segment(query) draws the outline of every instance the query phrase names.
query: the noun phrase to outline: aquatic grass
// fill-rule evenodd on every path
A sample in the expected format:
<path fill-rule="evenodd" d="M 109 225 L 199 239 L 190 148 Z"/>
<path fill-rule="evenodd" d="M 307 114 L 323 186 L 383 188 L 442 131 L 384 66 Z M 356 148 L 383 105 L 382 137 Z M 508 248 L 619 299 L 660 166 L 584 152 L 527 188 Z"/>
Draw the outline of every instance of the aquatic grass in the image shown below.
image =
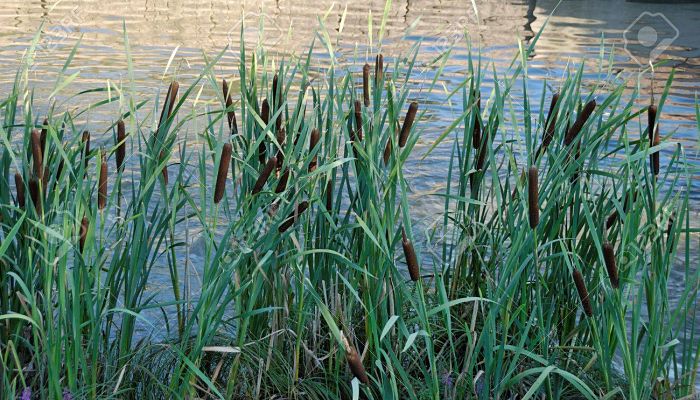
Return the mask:
<path fill-rule="evenodd" d="M 446 96 L 462 108 L 427 150 L 418 146 L 432 111 L 423 91 L 410 84 L 419 45 L 384 68 L 382 55 L 377 53 L 369 106 L 365 97 L 365 70 L 337 65 L 335 42 L 321 27 L 316 44 L 333 56 L 322 77 L 311 68 L 317 47 L 279 62 L 257 45 L 203 55 L 205 65 L 198 77 L 181 77 L 176 69 L 164 76 L 163 93 L 143 101 L 125 85 L 97 88 L 117 123 L 84 122 L 79 109 L 63 112 L 25 94 L 32 88 L 20 74 L 3 107 L 0 203 L 2 245 L 0 249 L 0 341 L 2 397 L 14 398 L 26 390 L 42 398 L 60 398 L 65 391 L 84 398 L 454 398 L 610 398 L 651 399 L 663 390 L 677 397 L 694 395 L 699 350 L 693 327 L 699 279 L 689 251 L 693 243 L 688 189 L 692 175 L 682 149 L 671 137 L 654 147 L 670 153 L 654 182 L 649 175 L 650 143 L 643 136 L 644 103 L 628 82 L 583 82 L 584 67 L 568 70 L 538 93 L 524 72 L 540 33 L 518 52 L 509 71 L 495 71 L 476 51 L 465 57 L 465 80 Z M 415 156 L 430 160 L 438 145 L 450 153 L 442 211 L 417 222 L 411 180 L 403 174 Z M 30 145 L 37 115 L 48 116 L 46 147 L 41 151 L 50 191 L 37 184 Z M 226 51 L 233 51 L 239 59 L 240 88 L 227 87 L 214 73 Z M 91 164 L 87 129 L 101 146 L 114 127 L 116 173 L 103 173 L 112 149 L 101 147 Z M 671 306 L 669 290 L 676 259 L 683 259 L 680 298 Z M 40 212 L 14 206 L 26 186 L 40 196 Z M 170 185 L 161 178 L 166 164 L 170 169 Z M 501 83 L 487 88 L 490 77 Z M 131 55 L 125 31 L 125 54 Z"/>

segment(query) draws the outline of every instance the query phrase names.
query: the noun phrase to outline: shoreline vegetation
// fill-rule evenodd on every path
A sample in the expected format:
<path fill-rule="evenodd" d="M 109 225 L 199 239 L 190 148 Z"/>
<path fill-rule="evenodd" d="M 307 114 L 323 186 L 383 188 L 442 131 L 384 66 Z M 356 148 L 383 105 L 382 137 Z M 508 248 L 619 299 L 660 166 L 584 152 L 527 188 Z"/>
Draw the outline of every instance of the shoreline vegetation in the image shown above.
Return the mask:
<path fill-rule="evenodd" d="M 105 97 L 87 108 L 67 111 L 34 96 L 23 64 L 10 93 L 2 101 L 0 205 L 0 398 L 118 398 L 481 399 L 504 398 L 658 399 L 693 398 L 700 354 L 695 322 L 700 274 L 690 255 L 689 168 L 682 148 L 662 127 L 663 104 L 673 80 L 672 73 L 657 99 L 643 103 L 622 81 L 611 85 L 583 84 L 583 67 L 564 71 L 562 80 L 546 83 L 539 97 L 528 95 L 527 61 L 542 31 L 521 49 L 506 72 L 496 72 L 475 53 L 468 56 L 464 81 L 444 97 L 460 101 L 464 108 L 421 156 L 426 160 L 439 145 L 451 149 L 442 213 L 425 233 L 415 229 L 404 167 L 425 128 L 426 108 L 408 84 L 420 46 L 399 58 L 373 53 L 361 68 L 332 66 L 324 75 L 311 78 L 312 52 L 277 63 L 260 48 L 239 47 L 239 77 L 217 76 L 214 70 L 224 52 L 208 59 L 200 75 L 187 86 L 172 78 L 166 92 L 148 100 L 132 98 L 127 84 L 88 91 Z M 121 111 L 107 128 L 84 125 L 86 112 L 118 101 Z M 187 231 L 197 226 L 203 238 L 196 265 L 192 263 Z M 671 270 L 682 274 L 677 302 L 669 302 Z M 55 91 L 70 91 L 69 59 L 60 74 Z M 155 270 L 166 270 L 169 281 L 153 292 Z M 323 30 L 316 37 L 333 58 L 333 42 Z M 481 83 L 489 73 L 498 84 L 486 91 Z M 212 102 L 199 99 L 203 89 L 216 95 Z M 194 133 L 200 146 L 186 145 Z M 125 54 L 131 56 L 125 27 Z M 192 291 L 194 274 L 200 287 Z"/>

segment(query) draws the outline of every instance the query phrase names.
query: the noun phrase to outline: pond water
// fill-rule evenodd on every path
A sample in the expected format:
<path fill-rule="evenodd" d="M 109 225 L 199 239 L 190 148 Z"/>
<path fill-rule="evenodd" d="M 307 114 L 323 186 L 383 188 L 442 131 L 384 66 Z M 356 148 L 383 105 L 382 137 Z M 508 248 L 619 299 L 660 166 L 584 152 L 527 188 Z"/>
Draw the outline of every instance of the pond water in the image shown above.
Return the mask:
<path fill-rule="evenodd" d="M 202 50 L 211 56 L 229 44 L 237 49 L 241 21 L 254 28 L 262 17 L 265 29 L 265 42 L 271 50 L 286 54 L 304 52 L 313 39 L 319 17 L 325 17 L 326 28 L 331 32 L 340 31 L 336 57 L 341 63 L 364 62 L 367 52 L 369 14 L 376 32 L 384 10 L 384 0 L 345 3 L 328 0 L 231 1 L 217 0 L 66 0 L 59 2 L 40 0 L 4 0 L 0 9 L 0 88 L 6 91 L 13 81 L 21 58 L 43 19 L 46 34 L 39 44 L 35 66 L 29 73 L 36 100 L 47 97 L 76 41 L 82 34 L 82 43 L 74 59 L 72 73 L 80 69 L 80 75 L 71 85 L 69 94 L 103 85 L 108 81 L 126 81 L 127 69 L 122 30 L 125 22 L 131 44 L 136 91 L 145 98 L 161 91 L 175 69 L 181 81 L 198 75 L 203 64 Z M 539 0 L 504 1 L 424 0 L 418 1 L 394 0 L 389 10 L 382 51 L 388 59 L 404 53 L 418 41 L 423 41 L 419 62 L 429 62 L 451 45 L 455 46 L 442 78 L 447 87 L 462 80 L 466 69 L 465 56 L 469 50 L 462 32 L 467 31 L 475 48 L 480 47 L 484 56 L 499 69 L 506 68 L 518 50 L 517 39 L 530 40 L 549 16 L 549 21 L 532 57 L 529 76 L 555 83 L 567 65 L 586 64 L 585 80 L 596 80 L 601 40 L 615 48 L 614 71 L 625 77 L 635 77 L 643 69 L 625 50 L 625 30 L 647 40 L 663 42 L 664 51 L 658 57 L 668 62 L 655 70 L 654 89 L 660 91 L 671 69 L 675 68 L 675 80 L 662 115 L 663 134 L 673 133 L 673 139 L 684 143 L 687 156 L 695 167 L 691 193 L 691 223 L 697 227 L 700 194 L 698 132 L 695 119 L 695 97 L 700 85 L 700 4 L 670 4 L 616 0 L 573 1 Z M 415 216 L 426 224 L 442 211 L 442 198 L 432 195 L 444 191 L 449 146 L 442 146 L 422 162 L 418 156 L 406 167 L 412 184 L 411 205 Z M 444 103 L 445 90 L 427 91 L 433 72 L 427 67 L 423 73 L 416 75 L 411 82 L 428 112 L 423 136 L 417 147 L 419 156 L 462 111 L 459 102 Z M 115 110 L 106 107 L 89 114 L 87 123 L 95 132 L 102 132 L 115 117 Z M 234 76 L 239 61 L 229 51 L 214 71 L 220 76 Z M 330 62 L 325 50 L 318 45 L 314 65 L 322 70 Z M 640 76 L 640 90 L 646 97 L 651 94 L 652 78 L 646 73 Z M 63 109 L 77 106 L 83 99 L 67 99 Z M 256 40 L 255 29 L 246 29 L 246 40 Z M 177 47 L 170 69 L 164 74 L 167 64 Z M 486 80 L 484 90 L 493 86 L 493 80 Z M 103 139 L 95 138 L 96 142 L 112 140 L 106 133 Z M 697 247 L 693 252 L 693 264 L 697 265 Z M 168 282 L 167 270 L 161 276 Z"/>

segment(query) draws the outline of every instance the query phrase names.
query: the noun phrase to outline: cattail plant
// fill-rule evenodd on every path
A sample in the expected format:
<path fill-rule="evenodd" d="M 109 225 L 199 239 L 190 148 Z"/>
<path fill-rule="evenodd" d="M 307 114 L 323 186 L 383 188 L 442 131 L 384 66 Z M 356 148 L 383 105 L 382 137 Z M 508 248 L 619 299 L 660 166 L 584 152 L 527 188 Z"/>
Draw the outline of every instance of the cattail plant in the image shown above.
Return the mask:
<path fill-rule="evenodd" d="M 88 163 L 88 159 L 90 152 L 90 135 L 89 131 L 85 130 L 82 134 L 83 151 L 85 162 L 85 167 L 87 170 Z"/>
<path fill-rule="evenodd" d="M 369 384 L 369 380 L 359 355 L 356 349 L 352 346 L 344 335 L 341 336 L 345 349 L 347 362 L 352 373 L 358 380 L 364 384 Z"/>
<path fill-rule="evenodd" d="M 314 152 L 320 140 L 320 134 L 319 129 L 313 128 L 310 135 L 309 152 L 312 153 Z M 314 154 L 312 159 L 309 164 L 308 171 L 313 172 L 317 167 L 317 156 L 318 155 Z"/>
<path fill-rule="evenodd" d="M 363 139 L 363 131 L 362 127 L 363 123 L 362 116 L 362 107 L 360 101 L 356 100 L 354 104 L 354 110 L 355 122 L 356 126 L 355 133 L 351 139 L 351 140 L 355 141 L 355 139 L 362 141 Z"/>
<path fill-rule="evenodd" d="M 235 110 L 232 108 L 232 104 L 233 104 L 231 95 L 227 81 L 224 79 L 222 83 L 222 87 L 227 113 L 227 117 L 229 129 L 232 134 L 237 134 L 238 132 Z"/>
<path fill-rule="evenodd" d="M 382 82 L 383 78 L 384 67 L 383 62 L 383 55 L 379 53 L 376 57 L 375 62 L 375 86 L 377 86 Z"/>
<path fill-rule="evenodd" d="M 651 143 L 653 143 L 654 135 L 654 130 L 656 123 L 657 111 L 657 106 L 653 103 L 649 106 L 647 114 L 648 118 L 648 129 L 647 129 L 649 141 Z"/>
<path fill-rule="evenodd" d="M 20 208 L 24 208 L 25 204 L 25 186 L 24 181 L 21 174 L 17 172 L 14 177 L 16 189 L 16 197 L 17 203 Z"/>
<path fill-rule="evenodd" d="M 217 176 L 214 197 L 214 203 L 218 204 L 223 197 L 225 190 L 226 182 L 229 166 L 231 162 L 232 149 L 232 145 L 229 143 L 224 143 L 221 154 L 220 159 Z"/>
<path fill-rule="evenodd" d="M 270 111 L 269 104 L 268 100 L 265 98 L 262 103 L 261 110 L 261 118 L 266 127 L 269 120 L 269 115 Z M 260 164 L 264 164 L 266 159 L 266 147 L 265 138 L 263 137 L 258 147 L 258 156 Z"/>
<path fill-rule="evenodd" d="M 284 191 L 286 189 L 290 172 L 288 167 L 280 176 L 278 183 L 275 189 L 275 193 L 280 193 Z"/>
<path fill-rule="evenodd" d="M 369 107 L 370 103 L 369 81 L 370 77 L 370 68 L 369 64 L 365 63 L 363 67 L 363 95 L 364 103 L 365 107 Z"/>
<path fill-rule="evenodd" d="M 333 209 L 333 188 L 334 188 L 332 180 L 328 180 L 325 190 L 325 206 L 328 213 L 331 213 Z"/>
<path fill-rule="evenodd" d="M 528 202 L 529 218 L 530 228 L 535 229 L 539 222 L 538 188 L 538 170 L 536 166 L 531 166 L 528 171 Z"/>
<path fill-rule="evenodd" d="M 102 211 L 105 207 L 107 202 L 107 186 L 108 168 L 106 160 L 106 154 L 103 149 L 101 152 L 101 158 L 99 179 L 98 190 L 98 209 Z"/>
<path fill-rule="evenodd" d="M 406 145 L 409 134 L 415 119 L 416 114 L 418 109 L 418 103 L 414 101 L 410 104 L 405 117 L 399 137 L 399 145 L 402 149 Z"/>
<path fill-rule="evenodd" d="M 617 289 L 619 286 L 619 280 L 618 273 L 614 251 L 614 248 L 612 244 L 606 241 L 602 244 L 605 265 L 607 270 L 610 281 L 612 287 Z"/>
<path fill-rule="evenodd" d="M 564 139 L 564 145 L 569 146 L 574 140 L 576 138 L 594 110 L 596 106 L 596 100 L 591 100 L 585 105 L 583 109 L 578 115 L 573 125 L 568 129 Z"/>
<path fill-rule="evenodd" d="M 37 178 L 41 180 L 44 171 L 43 164 L 43 154 L 41 148 L 41 134 L 37 129 L 33 129 L 31 133 L 31 144 L 33 161 L 34 173 Z"/>
<path fill-rule="evenodd" d="M 81 221 L 79 239 L 79 246 L 81 254 L 83 252 L 89 228 L 89 219 L 85 216 L 84 216 Z"/>
<path fill-rule="evenodd" d="M 47 118 L 45 118 L 42 125 L 41 136 L 41 150 L 42 154 L 45 154 L 46 144 L 48 132 L 48 128 L 49 122 Z"/>
<path fill-rule="evenodd" d="M 301 214 L 308 209 L 309 205 L 308 201 L 303 201 L 298 204 L 296 208 L 279 227 L 278 230 L 279 233 L 283 233 L 289 229 L 298 219 Z"/>
<path fill-rule="evenodd" d="M 172 112 L 174 107 L 179 89 L 179 83 L 176 81 L 172 81 L 170 85 L 166 94 L 166 98 L 161 113 L 158 124 L 157 132 L 160 132 L 161 126 L 172 116 Z"/>
<path fill-rule="evenodd" d="M 651 166 L 652 172 L 654 177 L 658 176 L 660 171 L 660 154 L 658 150 L 651 154 Z M 657 147 L 660 143 L 660 139 L 658 130 L 658 126 L 654 136 L 652 145 Z"/>
<path fill-rule="evenodd" d="M 268 179 L 272 172 L 275 168 L 277 163 L 277 159 L 273 156 L 268 160 L 254 185 L 252 192 L 253 195 L 259 193 L 263 188 Z"/>
<path fill-rule="evenodd" d="M 589 298 L 588 292 L 585 285 L 583 277 L 580 271 L 574 268 L 573 276 L 577 291 L 582 305 L 585 313 L 589 317 L 593 316 L 592 309 Z"/>
<path fill-rule="evenodd" d="M 560 95 L 559 93 L 555 93 L 551 100 L 549 111 L 547 117 L 545 121 L 545 127 L 544 131 L 541 145 L 537 152 L 537 157 L 539 157 L 548 147 L 553 139 L 556 125 L 557 118 L 557 114 L 555 111 Z"/>
<path fill-rule="evenodd" d="M 124 121 L 120 119 L 117 123 L 117 135 L 116 142 L 117 140 L 116 151 L 116 161 L 117 173 L 121 172 L 123 167 L 125 158 L 126 134 Z"/>
<path fill-rule="evenodd" d="M 42 213 L 41 194 L 40 189 L 41 191 L 39 179 L 36 177 L 32 177 L 29 182 L 29 188 L 30 194 L 34 208 L 38 216 Z"/>
<path fill-rule="evenodd" d="M 402 244 L 407 265 L 410 277 L 413 282 L 417 281 L 420 277 L 420 269 L 417 257 L 412 243 L 410 239 L 408 239 L 404 228 L 402 228 Z"/>
<path fill-rule="evenodd" d="M 479 93 L 476 98 L 476 108 L 474 125 L 472 133 L 472 145 L 474 149 L 480 149 L 481 145 L 481 124 L 480 120 L 481 110 L 481 97 Z"/>

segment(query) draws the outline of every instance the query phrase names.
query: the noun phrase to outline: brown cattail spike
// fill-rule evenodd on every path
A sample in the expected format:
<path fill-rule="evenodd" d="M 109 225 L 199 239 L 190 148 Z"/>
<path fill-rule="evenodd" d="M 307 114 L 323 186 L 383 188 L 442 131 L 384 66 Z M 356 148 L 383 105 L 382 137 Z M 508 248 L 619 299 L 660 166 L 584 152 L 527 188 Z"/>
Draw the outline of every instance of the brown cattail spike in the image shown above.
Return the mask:
<path fill-rule="evenodd" d="M 376 86 L 380 85 L 383 79 L 384 66 L 383 61 L 383 55 L 379 53 L 376 57 L 375 64 L 375 84 Z"/>
<path fill-rule="evenodd" d="M 125 158 L 126 134 L 124 121 L 120 119 L 117 123 L 117 136 L 116 157 L 116 161 L 117 173 L 121 172 L 123 167 Z"/>
<path fill-rule="evenodd" d="M 369 64 L 366 63 L 363 67 L 363 98 L 365 107 L 369 107 L 370 103 L 369 81 L 370 77 L 369 78 L 370 72 L 370 68 Z"/>
<path fill-rule="evenodd" d="M 214 203 L 218 204 L 223 197 L 225 190 L 226 182 L 229 166 L 231 162 L 232 147 L 230 143 L 225 143 L 223 146 L 220 159 L 217 176 L 214 197 Z"/>
<path fill-rule="evenodd" d="M 363 129 L 362 124 L 363 126 L 362 113 L 362 107 L 360 101 L 356 100 L 354 104 L 354 112 L 356 129 L 355 132 L 355 136 L 359 141 L 363 141 Z"/>
<path fill-rule="evenodd" d="M 253 187 L 252 194 L 256 194 L 260 192 L 263 188 L 268 179 L 277 164 L 277 160 L 274 156 L 269 159 L 265 165 Z"/>
<path fill-rule="evenodd" d="M 320 133 L 318 129 L 314 128 L 311 132 L 310 137 L 309 152 L 313 154 L 320 140 Z M 307 171 L 312 172 L 317 168 L 317 156 L 318 155 L 314 154 Z"/>
<path fill-rule="evenodd" d="M 41 134 L 37 129 L 33 129 L 31 133 L 31 142 L 33 162 L 34 169 L 34 173 L 38 179 L 41 179 L 43 174 L 43 154 L 41 148 Z"/>
<path fill-rule="evenodd" d="M 480 95 L 477 95 L 476 100 L 476 108 L 474 125 L 472 135 L 472 144 L 474 149 L 480 149 L 481 141 L 481 124 L 480 120 L 481 110 L 481 99 Z"/>
<path fill-rule="evenodd" d="M 83 151 L 85 162 L 85 166 L 87 169 L 88 164 L 88 160 L 90 152 L 90 134 L 88 130 L 84 131 L 82 135 Z"/>
<path fill-rule="evenodd" d="M 290 172 L 288 168 L 280 175 L 278 182 L 278 183 L 275 189 L 275 193 L 280 193 L 284 191 L 286 189 L 289 177 Z"/>
<path fill-rule="evenodd" d="M 355 349 L 343 336 L 346 354 L 346 358 L 350 369 L 352 373 L 358 380 L 364 384 L 368 384 L 369 380 L 359 355 Z"/>
<path fill-rule="evenodd" d="M 420 269 L 417 257 L 411 240 L 407 238 L 404 227 L 402 229 L 402 244 L 407 265 L 410 277 L 413 282 L 417 281 L 420 277 Z"/>
<path fill-rule="evenodd" d="M 660 169 L 660 155 L 659 151 L 655 151 L 655 152 L 651 154 L 651 166 L 653 174 L 655 177 L 659 175 Z M 653 142 L 652 141 L 653 146 L 657 146 L 660 144 L 660 140 L 658 128 L 658 124 L 654 135 Z"/>
<path fill-rule="evenodd" d="M 573 276 L 577 291 L 582 305 L 585 313 L 588 317 L 592 317 L 593 313 L 588 294 L 584 281 L 583 277 L 580 271 L 574 268 Z"/>
<path fill-rule="evenodd" d="M 296 208 L 279 227 L 278 230 L 279 233 L 283 233 L 291 227 L 298 219 L 301 214 L 308 208 L 309 204 L 307 201 L 302 201 Z"/>
<path fill-rule="evenodd" d="M 326 202 L 325 207 L 326 205 L 326 210 L 330 213 L 333 209 L 333 190 L 334 186 L 332 181 L 330 179 L 327 183 L 325 192 L 326 198 L 325 197 Z"/>
<path fill-rule="evenodd" d="M 580 132 L 584 125 L 587 121 L 594 110 L 596 106 L 596 100 L 591 100 L 585 105 L 583 109 L 578 115 L 573 125 L 569 128 L 565 137 L 564 144 L 566 146 L 570 145 L 574 140 Z"/>
<path fill-rule="evenodd" d="M 418 108 L 418 103 L 414 101 L 410 104 L 405 117 L 399 137 L 399 145 L 402 149 L 406 145 L 410 131 L 414 122 Z"/>
<path fill-rule="evenodd" d="M 80 232 L 79 245 L 81 253 L 83 252 L 87 237 L 89 228 L 89 221 L 87 217 L 88 216 L 84 216 L 81 221 Z"/>
<path fill-rule="evenodd" d="M 101 155 L 100 172 L 99 176 L 98 197 L 98 209 L 102 211 L 105 207 L 107 202 L 107 186 L 108 168 L 106 160 L 106 154 L 102 150 Z"/>
<path fill-rule="evenodd" d="M 536 228 L 539 222 L 539 218 L 538 179 L 538 171 L 537 167 L 533 166 L 528 169 L 528 200 L 529 220 L 530 226 L 533 230 Z"/>
<path fill-rule="evenodd" d="M 229 128 L 232 134 L 236 134 L 238 133 L 236 117 L 235 112 L 232 107 L 233 102 L 227 81 L 224 79 L 222 83 L 222 87 L 227 113 L 227 117 Z"/>
<path fill-rule="evenodd" d="M 657 113 L 657 109 L 656 105 L 652 104 L 651 104 L 648 109 L 648 127 L 647 131 L 648 131 L 649 142 L 653 144 L 654 134 L 654 129 L 656 122 Z"/>
<path fill-rule="evenodd" d="M 29 182 L 29 187 L 30 195 L 36 212 L 39 216 L 42 212 L 41 195 L 41 189 L 39 180 L 35 177 L 32 177 Z"/>
<path fill-rule="evenodd" d="M 177 81 L 173 81 L 169 86 L 166 97 L 158 124 L 157 132 L 160 132 L 161 127 L 172 115 L 178 92 L 179 88 L 179 84 Z"/>
<path fill-rule="evenodd" d="M 25 204 L 25 185 L 21 173 L 15 173 L 15 175 L 16 197 L 17 203 L 20 208 L 24 208 Z"/>
<path fill-rule="evenodd" d="M 619 288 L 619 280 L 614 251 L 613 245 L 606 241 L 602 245 L 605 264 L 611 284 L 612 288 Z"/>
<path fill-rule="evenodd" d="M 555 93 L 552 98 L 550 105 L 549 112 L 545 124 L 545 128 L 544 132 L 541 146 L 538 152 L 538 157 L 542 151 L 543 153 L 553 140 L 557 117 L 555 110 L 559 99 L 559 93 Z"/>
<path fill-rule="evenodd" d="M 261 118 L 266 127 L 269 120 L 269 113 L 270 111 L 268 99 L 264 99 L 261 108 Z M 265 138 L 264 136 L 258 146 L 258 156 L 260 164 L 264 164 L 266 159 L 266 150 L 267 152 Z"/>

